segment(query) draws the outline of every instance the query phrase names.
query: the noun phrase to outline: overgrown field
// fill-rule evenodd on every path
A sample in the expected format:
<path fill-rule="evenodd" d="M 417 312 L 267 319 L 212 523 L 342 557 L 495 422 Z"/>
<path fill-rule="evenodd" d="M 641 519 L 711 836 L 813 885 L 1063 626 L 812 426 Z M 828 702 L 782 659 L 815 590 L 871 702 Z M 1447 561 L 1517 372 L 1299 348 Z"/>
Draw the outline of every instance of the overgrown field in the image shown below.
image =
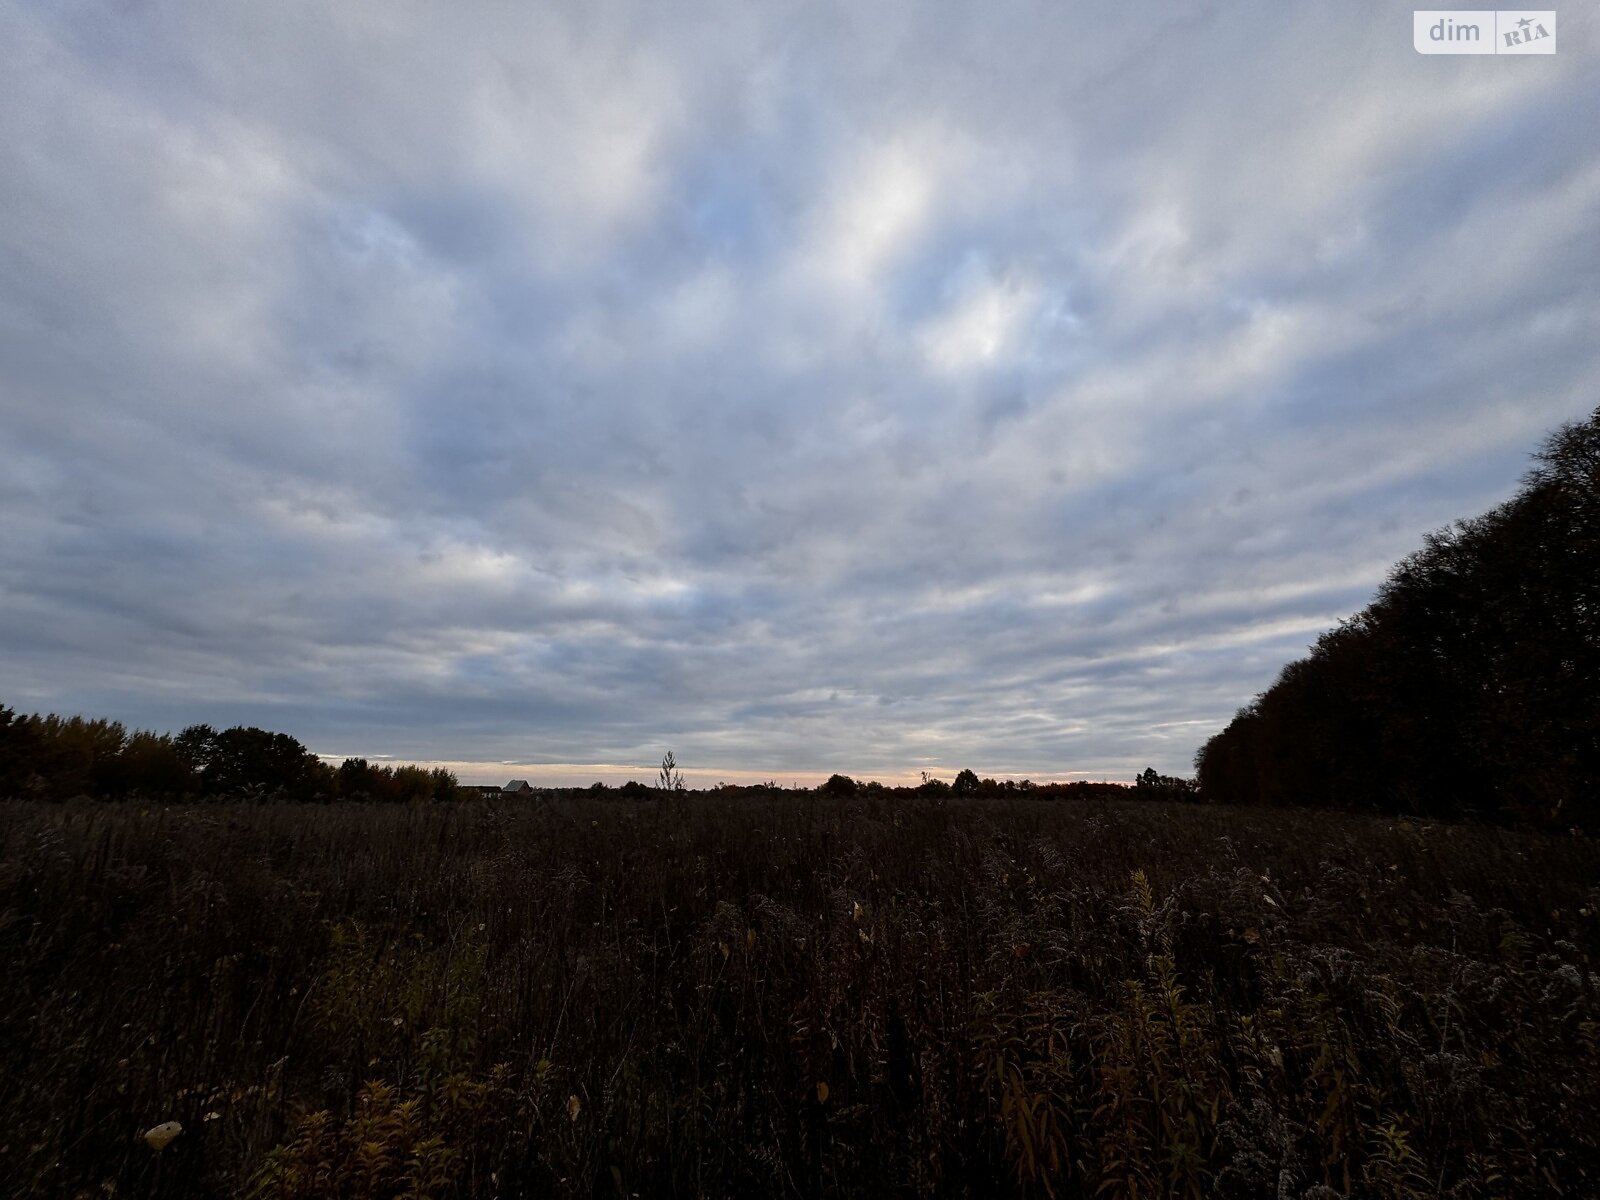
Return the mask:
<path fill-rule="evenodd" d="M 578 797 L 504 805 L 0 806 L 0 1192 L 26 1196 L 1041 1195 L 1274 1197 L 1600 1195 L 1600 852 L 1591 840 L 1328 814 L 1129 802 L 851 798 L 784 792 L 757 799 L 679 794 L 641 803 Z M 169 1119 L 185 1132 L 158 1153 L 139 1134 Z"/>

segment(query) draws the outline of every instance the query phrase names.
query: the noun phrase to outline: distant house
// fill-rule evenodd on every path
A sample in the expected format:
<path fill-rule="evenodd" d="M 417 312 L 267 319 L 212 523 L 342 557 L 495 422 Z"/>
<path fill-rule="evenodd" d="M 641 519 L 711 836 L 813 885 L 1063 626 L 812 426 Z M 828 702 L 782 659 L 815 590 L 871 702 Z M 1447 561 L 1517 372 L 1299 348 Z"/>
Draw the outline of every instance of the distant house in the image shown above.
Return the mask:
<path fill-rule="evenodd" d="M 502 795 L 529 795 L 534 790 L 526 780 L 511 780 L 501 790 Z"/>

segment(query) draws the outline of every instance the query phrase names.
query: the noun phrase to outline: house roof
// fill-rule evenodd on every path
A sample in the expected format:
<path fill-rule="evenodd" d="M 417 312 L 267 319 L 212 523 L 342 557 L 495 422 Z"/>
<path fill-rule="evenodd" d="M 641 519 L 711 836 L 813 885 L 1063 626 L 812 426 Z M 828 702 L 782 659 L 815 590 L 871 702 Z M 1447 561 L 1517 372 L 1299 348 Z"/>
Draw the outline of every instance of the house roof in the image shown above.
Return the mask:
<path fill-rule="evenodd" d="M 527 780 L 511 780 L 502 790 L 508 792 L 527 791 L 532 790 Z"/>

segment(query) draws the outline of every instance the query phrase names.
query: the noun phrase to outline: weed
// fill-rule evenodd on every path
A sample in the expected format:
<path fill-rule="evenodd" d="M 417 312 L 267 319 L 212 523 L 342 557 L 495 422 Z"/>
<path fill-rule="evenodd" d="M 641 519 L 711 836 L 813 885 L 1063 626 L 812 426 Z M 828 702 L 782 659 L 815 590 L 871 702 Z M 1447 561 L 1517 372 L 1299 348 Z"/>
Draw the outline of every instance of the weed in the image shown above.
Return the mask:
<path fill-rule="evenodd" d="M 22 802 L 0 805 L 0 1150 L 11 1194 L 421 1198 L 538 1195 L 1503 1196 L 1600 1192 L 1597 849 L 1589 840 L 1342 815 L 1032 796 L 901 795 L 842 789 L 809 796 L 674 793 L 666 806 L 550 791 L 535 802 L 416 806 L 250 804 L 176 808 Z M 140 1135 L 170 1120 L 185 1131 L 158 1153 Z"/>

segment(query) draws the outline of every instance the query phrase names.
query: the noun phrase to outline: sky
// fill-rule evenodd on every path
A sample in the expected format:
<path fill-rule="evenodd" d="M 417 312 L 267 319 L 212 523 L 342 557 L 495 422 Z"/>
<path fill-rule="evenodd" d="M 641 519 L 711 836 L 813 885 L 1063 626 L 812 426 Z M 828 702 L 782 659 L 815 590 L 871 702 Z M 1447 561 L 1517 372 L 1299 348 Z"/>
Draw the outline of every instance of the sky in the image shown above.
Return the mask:
<path fill-rule="evenodd" d="M 451 763 L 464 782 L 646 780 L 669 748 L 692 783 L 979 775 L 1054 779 L 1190 773 L 1194 751 L 1324 630 L 1357 611 L 1426 532 L 1507 499 L 1546 432 L 1600 404 L 1600 17 L 1590 5 L 1561 8 L 1556 55 L 1421 56 L 1412 49 L 1411 8 L 1270 1 L 1159 6 L 911 2 L 338 4 L 0 0 L 0 703 L 172 731 L 198 721 L 281 729 L 326 756 Z"/>

